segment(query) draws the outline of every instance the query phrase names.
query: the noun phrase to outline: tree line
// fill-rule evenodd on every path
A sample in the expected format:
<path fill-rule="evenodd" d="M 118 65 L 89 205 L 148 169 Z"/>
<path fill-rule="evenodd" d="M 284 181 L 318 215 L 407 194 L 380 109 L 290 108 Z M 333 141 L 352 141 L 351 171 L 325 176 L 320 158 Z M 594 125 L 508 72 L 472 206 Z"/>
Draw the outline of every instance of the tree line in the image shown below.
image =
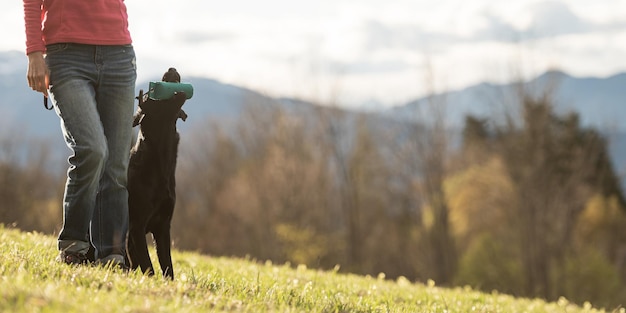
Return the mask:
<path fill-rule="evenodd" d="M 479 289 L 554 300 L 562 296 L 574 302 L 590 301 L 599 306 L 616 307 L 626 301 L 624 263 L 626 259 L 626 206 L 617 175 L 608 154 L 608 138 L 597 130 L 582 125 L 577 113 L 557 114 L 549 92 L 534 96 L 521 89 L 514 103 L 502 103 L 506 113 L 485 117 L 467 116 L 462 131 L 453 131 L 445 124 L 446 104 L 433 101 L 409 118 L 397 119 L 374 114 L 350 112 L 327 106 L 316 106 L 296 111 L 267 103 L 252 103 L 235 123 L 206 122 L 197 124 L 195 129 L 182 135 L 177 175 L 177 203 L 171 230 L 175 247 L 209 254 L 242 257 L 328 269 L 339 266 L 341 271 L 422 281 L 431 280 L 442 286 L 471 286 Z M 7 134 L 1 139 L 0 172 L 0 222 L 31 230 L 55 232 L 60 224 L 64 175 L 50 171 L 44 144 L 23 142 Z"/>

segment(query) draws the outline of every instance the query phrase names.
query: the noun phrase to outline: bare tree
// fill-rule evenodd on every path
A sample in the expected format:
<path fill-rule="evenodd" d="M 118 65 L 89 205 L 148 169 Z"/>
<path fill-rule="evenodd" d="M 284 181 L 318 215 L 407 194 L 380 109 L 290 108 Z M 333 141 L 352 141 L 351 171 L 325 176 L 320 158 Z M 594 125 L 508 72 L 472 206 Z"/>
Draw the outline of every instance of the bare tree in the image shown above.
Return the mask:
<path fill-rule="evenodd" d="M 455 242 L 450 225 L 448 204 L 443 186 L 445 178 L 449 173 L 449 162 L 451 154 L 449 143 L 450 132 L 446 124 L 446 98 L 435 94 L 434 79 L 430 70 L 426 79 L 430 92 L 427 101 L 415 103 L 411 116 L 404 124 L 406 128 L 404 132 L 408 138 L 398 150 L 398 156 L 399 162 L 407 166 L 407 172 L 411 177 L 423 203 L 423 208 L 421 213 L 425 226 L 422 230 L 423 238 L 423 257 L 427 258 L 424 263 L 428 276 L 441 284 L 450 284 L 454 278 L 458 262 Z"/>
<path fill-rule="evenodd" d="M 504 158 L 508 172 L 515 185 L 516 195 L 515 203 L 510 206 L 511 225 L 517 230 L 520 255 L 526 280 L 525 285 L 525 295 L 554 299 L 564 291 L 562 284 L 566 259 L 573 254 L 573 236 L 576 223 L 589 198 L 595 193 L 618 196 L 623 204 L 623 199 L 608 156 L 605 139 L 595 130 L 582 128 L 577 114 L 573 113 L 565 116 L 556 115 L 550 89 L 537 95 L 524 90 L 520 95 L 519 109 L 520 123 L 516 122 L 515 116 L 509 115 L 505 124 L 496 130 L 497 149 Z"/>
<path fill-rule="evenodd" d="M 57 229 L 61 219 L 61 197 L 64 178 L 55 167 L 57 160 L 51 156 L 49 143 L 45 140 L 38 140 L 24 135 L 19 138 L 7 133 L 2 135 L 0 139 L 0 197 L 2 201 L 0 205 L 0 223 L 13 224 L 24 230 L 38 230 L 52 233 Z"/>

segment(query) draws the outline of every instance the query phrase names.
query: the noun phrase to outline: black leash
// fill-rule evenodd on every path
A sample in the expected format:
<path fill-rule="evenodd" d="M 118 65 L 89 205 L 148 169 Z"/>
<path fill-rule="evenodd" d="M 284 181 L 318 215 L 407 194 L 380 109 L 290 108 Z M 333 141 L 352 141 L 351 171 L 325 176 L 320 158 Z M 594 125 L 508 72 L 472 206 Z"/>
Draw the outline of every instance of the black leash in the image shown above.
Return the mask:
<path fill-rule="evenodd" d="M 51 110 L 53 109 L 53 105 L 49 105 L 48 102 L 48 96 L 47 98 L 44 94 L 43 102 L 44 106 L 47 110 Z"/>

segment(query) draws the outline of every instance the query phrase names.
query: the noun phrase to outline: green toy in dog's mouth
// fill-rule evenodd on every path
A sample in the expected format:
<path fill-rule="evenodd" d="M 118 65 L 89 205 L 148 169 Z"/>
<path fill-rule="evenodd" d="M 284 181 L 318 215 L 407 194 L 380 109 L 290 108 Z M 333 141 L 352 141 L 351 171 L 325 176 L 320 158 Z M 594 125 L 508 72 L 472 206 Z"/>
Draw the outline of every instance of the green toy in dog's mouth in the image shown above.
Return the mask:
<path fill-rule="evenodd" d="M 169 99 L 173 97 L 175 93 L 180 92 L 184 92 L 187 99 L 192 98 L 193 94 L 193 87 L 190 83 L 167 82 L 150 82 L 149 85 L 148 97 L 155 100 L 164 100 Z"/>

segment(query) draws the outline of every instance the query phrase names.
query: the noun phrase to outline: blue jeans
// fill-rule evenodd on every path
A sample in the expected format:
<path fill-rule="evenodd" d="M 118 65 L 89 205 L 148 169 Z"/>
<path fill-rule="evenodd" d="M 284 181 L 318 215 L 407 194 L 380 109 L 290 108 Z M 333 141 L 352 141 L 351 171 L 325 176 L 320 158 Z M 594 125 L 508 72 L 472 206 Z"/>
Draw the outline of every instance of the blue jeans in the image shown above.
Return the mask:
<path fill-rule="evenodd" d="M 128 206 L 127 173 L 132 133 L 132 120 L 136 77 L 135 54 L 132 46 L 99 46 L 63 43 L 48 45 L 46 60 L 50 73 L 50 97 L 61 120 L 61 128 L 67 144 L 72 151 L 63 201 L 63 226 L 58 238 L 59 250 L 73 252 L 86 253 L 90 240 L 95 249 L 97 259 L 114 254 L 126 255 L 125 244 L 128 225 Z"/>

